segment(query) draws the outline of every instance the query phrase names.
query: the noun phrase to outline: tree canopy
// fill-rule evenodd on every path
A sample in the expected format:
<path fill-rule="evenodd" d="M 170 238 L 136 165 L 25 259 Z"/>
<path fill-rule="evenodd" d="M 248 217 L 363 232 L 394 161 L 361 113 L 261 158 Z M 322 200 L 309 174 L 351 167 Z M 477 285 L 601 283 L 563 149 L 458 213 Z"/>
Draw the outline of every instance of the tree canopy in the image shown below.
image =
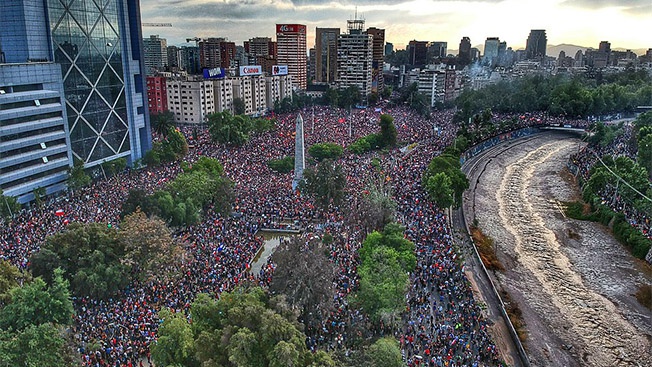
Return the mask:
<path fill-rule="evenodd" d="M 308 351 L 305 344 L 305 335 L 299 330 L 295 315 L 284 301 L 280 297 L 271 298 L 260 287 L 252 288 L 240 287 L 231 292 L 223 292 L 217 300 L 206 294 L 199 294 L 191 306 L 192 325 L 184 316 L 165 311 L 161 313 L 162 324 L 159 330 L 158 341 L 152 345 L 152 357 L 157 366 L 165 367 L 182 365 L 187 367 L 202 366 L 245 367 L 292 366 L 300 367 L 310 366 L 318 357 Z M 321 353 L 319 359 L 326 357 Z M 322 363 L 317 365 L 330 365 Z"/>
<path fill-rule="evenodd" d="M 221 144 L 233 146 L 240 146 L 246 143 L 249 139 L 251 133 L 256 132 L 258 133 L 268 131 L 274 128 L 274 120 L 263 118 L 252 119 L 251 117 L 241 114 L 232 115 L 229 111 L 208 114 L 207 119 L 209 132 L 213 141 Z"/>
<path fill-rule="evenodd" d="M 591 79 L 584 77 L 576 77 L 560 76 L 546 77 L 538 75 L 492 84 L 478 90 L 466 90 L 457 99 L 455 103 L 458 108 L 456 121 L 466 121 L 475 114 L 488 108 L 498 112 L 517 113 L 540 111 L 546 111 L 553 115 L 565 116 L 571 118 L 581 118 L 593 115 L 600 115 L 617 112 L 632 111 L 639 105 L 648 104 L 652 95 L 652 77 L 643 71 L 627 70 L 616 75 L 602 78 Z"/>
<path fill-rule="evenodd" d="M 359 289 L 355 292 L 352 298 L 353 302 L 361 306 L 374 322 L 382 321 L 387 325 L 392 325 L 397 322 L 399 313 L 403 310 L 405 302 L 405 296 L 409 282 L 408 273 L 414 271 L 416 264 L 416 257 L 414 253 L 414 243 L 404 238 L 404 228 L 395 223 L 389 223 L 382 233 L 375 231 L 367 236 L 359 252 L 361 263 L 358 269 L 358 273 L 360 277 Z"/>
<path fill-rule="evenodd" d="M 42 277 L 49 283 L 53 281 L 55 269 L 60 268 L 64 270 L 72 291 L 77 296 L 90 296 L 98 298 L 105 298 L 115 294 L 127 285 L 130 279 L 129 267 L 120 261 L 125 255 L 124 245 L 117 240 L 116 230 L 101 223 L 71 223 L 65 230 L 46 238 L 45 242 L 40 251 L 32 255 L 30 262 L 32 274 Z"/>
<path fill-rule="evenodd" d="M 331 205 L 335 207 L 339 206 L 342 202 L 345 196 L 346 178 L 342 166 L 330 160 L 324 160 L 318 164 L 315 168 L 309 168 L 304 171 L 304 180 L 300 185 L 300 191 L 313 195 L 315 199 L 316 204 L 325 210 Z"/>
<path fill-rule="evenodd" d="M 12 196 L 5 196 L 1 188 L 0 191 L 0 217 L 7 219 L 11 218 L 12 216 L 16 214 L 20 211 L 22 206 L 18 203 L 16 198 Z"/>
<path fill-rule="evenodd" d="M 268 167 L 273 170 L 280 173 L 288 173 L 293 171 L 295 162 L 294 160 L 294 156 L 287 156 L 282 158 L 269 160 L 267 163 Z"/>
<path fill-rule="evenodd" d="M 230 213 L 234 199 L 233 182 L 224 175 L 223 167 L 219 161 L 213 158 L 205 157 L 200 157 L 193 165 L 183 161 L 184 172 L 178 175 L 173 181 L 169 182 L 163 190 L 159 190 L 150 195 L 146 195 L 142 190 L 130 190 L 127 200 L 123 203 L 122 212 L 123 216 L 134 212 L 138 207 L 149 216 L 155 215 L 167 221 L 172 225 L 191 225 L 198 222 L 200 218 L 200 210 L 211 208 L 224 214 Z"/>
<path fill-rule="evenodd" d="M 422 184 L 431 199 L 441 208 L 445 208 L 447 204 L 460 205 L 462 201 L 462 193 L 470 186 L 465 174 L 461 170 L 461 164 L 458 156 L 443 154 L 432 159 L 424 173 L 422 180 Z"/>
<path fill-rule="evenodd" d="M 326 142 L 324 143 L 318 143 L 314 144 L 308 149 L 308 153 L 317 161 L 321 161 L 325 159 L 336 159 L 340 157 L 343 153 L 343 147 L 335 143 Z"/>

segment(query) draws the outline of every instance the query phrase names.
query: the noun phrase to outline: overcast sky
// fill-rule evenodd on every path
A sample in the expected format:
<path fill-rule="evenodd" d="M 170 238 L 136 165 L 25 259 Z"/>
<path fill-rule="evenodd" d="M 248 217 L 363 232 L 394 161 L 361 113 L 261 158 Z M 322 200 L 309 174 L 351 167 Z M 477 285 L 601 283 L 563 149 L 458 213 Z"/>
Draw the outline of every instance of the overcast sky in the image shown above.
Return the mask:
<path fill-rule="evenodd" d="M 472 45 L 481 45 L 487 37 L 499 37 L 514 49 L 524 48 L 530 29 L 546 29 L 549 45 L 565 43 L 597 48 L 601 40 L 611 41 L 612 48 L 641 49 L 652 48 L 652 0 L 482 0 L 478 1 L 410 0 L 234 0 L 141 0 L 142 22 L 170 22 L 174 27 L 143 27 L 143 35 L 157 34 L 168 39 L 168 45 L 183 45 L 188 37 L 225 37 L 239 45 L 244 41 L 257 36 L 274 37 L 275 23 L 291 23 L 306 24 L 308 31 L 308 47 L 314 45 L 315 27 L 337 27 L 345 31 L 347 19 L 353 19 L 357 7 L 358 18 L 364 19 L 367 27 L 385 28 L 387 41 L 394 44 L 396 49 L 404 47 L 410 40 L 435 41 L 447 41 L 449 49 L 457 49 L 461 38 L 465 36 L 470 37 Z"/>

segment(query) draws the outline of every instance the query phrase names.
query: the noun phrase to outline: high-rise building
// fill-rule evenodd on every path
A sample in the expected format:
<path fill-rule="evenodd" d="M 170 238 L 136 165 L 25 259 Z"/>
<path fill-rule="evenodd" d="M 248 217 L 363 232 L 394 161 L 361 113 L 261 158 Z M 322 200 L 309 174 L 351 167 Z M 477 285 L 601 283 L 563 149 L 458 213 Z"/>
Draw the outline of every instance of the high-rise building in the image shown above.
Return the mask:
<path fill-rule="evenodd" d="M 244 42 L 244 47 L 248 57 L 248 61 L 249 65 L 272 65 L 276 63 L 277 51 L 277 43 L 272 41 L 270 37 L 256 37 Z M 264 70 L 267 71 L 267 70 L 264 66 Z"/>
<path fill-rule="evenodd" d="M 316 51 L 314 47 L 309 49 L 308 64 L 308 74 L 309 72 L 308 79 L 310 81 L 315 81 L 316 69 Z"/>
<path fill-rule="evenodd" d="M 470 63 L 472 59 L 471 50 L 471 42 L 469 37 L 463 37 L 460 42 L 459 46 L 458 55 L 459 60 L 461 65 L 466 65 Z"/>
<path fill-rule="evenodd" d="M 150 37 L 143 39 L 144 59 L 147 75 L 154 75 L 156 71 L 163 71 L 168 64 L 167 44 L 167 40 L 156 35 L 150 35 Z"/>
<path fill-rule="evenodd" d="M 65 93 L 68 124 L 73 155 L 88 167 L 121 157 L 126 157 L 130 163 L 140 158 L 152 146 L 146 105 L 145 80 L 139 6 L 139 0 L 107 0 L 104 7 L 97 7 L 93 0 L 79 0 L 72 7 L 59 0 L 40 1 L 36 0 L 10 0 L 9 2 L 31 6 L 35 3 L 41 3 L 45 14 L 42 18 L 27 14 L 31 22 L 46 22 L 47 32 L 41 34 L 43 26 L 9 30 L 18 34 L 29 32 L 30 37 L 45 37 L 56 62 L 61 65 Z"/>
<path fill-rule="evenodd" d="M 291 76 L 286 74 L 284 75 L 270 75 L 266 77 L 266 103 L 269 108 L 273 108 L 277 102 L 281 102 L 283 99 L 287 98 L 292 99 L 292 85 Z"/>
<path fill-rule="evenodd" d="M 19 203 L 34 200 L 33 189 L 44 188 L 46 194 L 51 194 L 65 189 L 68 168 L 72 165 L 72 153 L 70 149 L 69 132 L 66 113 L 62 79 L 60 66 L 51 62 L 32 62 L 24 63 L 0 64 L 0 187 L 4 195 L 16 197 Z"/>
<path fill-rule="evenodd" d="M 434 59 L 441 59 L 446 57 L 447 55 L 447 42 L 435 41 L 436 42 L 431 42 L 428 47 L 428 58 L 429 60 Z"/>
<path fill-rule="evenodd" d="M 155 114 L 159 114 L 168 110 L 167 97 L 166 78 L 159 76 L 149 76 L 146 78 L 147 82 L 147 86 L 148 106 L 150 115 Z"/>
<path fill-rule="evenodd" d="M 2 156 L 3 174 L 18 158 L 10 156 L 19 148 L 21 157 L 32 159 L 31 163 L 21 162 L 21 180 L 7 179 L 12 182 L 9 192 L 22 196 L 19 200 L 31 200 L 32 196 L 24 194 L 24 189 L 37 185 L 50 193 L 62 188 L 63 167 L 71 164 L 73 157 L 80 160 L 89 168 L 124 156 L 130 164 L 140 158 L 152 146 L 146 103 L 144 68 L 139 5 L 139 0 L 106 0 L 100 8 L 94 0 L 77 0 L 74 6 L 60 0 L 5 0 L 0 15 L 0 39 L 5 63 L 31 63 L 21 68 L 7 66 L 9 71 L 0 79 L 0 84 L 10 83 L 2 95 L 13 105 L 26 104 L 36 106 L 37 110 L 1 111 L 10 122 L 1 124 L 4 132 L 11 131 L 11 137 L 22 136 L 24 146 L 4 151 Z M 38 158 L 44 166 L 32 169 L 27 168 Z M 32 148 L 34 143 L 44 151 L 37 154 Z M 51 152 L 56 149 L 56 157 L 42 154 Z M 56 161 L 56 168 L 47 165 Z M 53 61 L 59 65 L 53 66 L 47 63 Z M 60 98 L 65 95 L 65 104 Z M 62 129 L 61 120 L 65 121 Z"/>
<path fill-rule="evenodd" d="M 599 51 L 602 52 L 608 53 L 611 52 L 611 46 L 610 42 L 606 41 L 601 41 L 599 45 Z"/>
<path fill-rule="evenodd" d="M 534 60 L 543 60 L 546 55 L 547 41 L 546 30 L 531 30 L 528 38 L 526 44 L 526 55 L 527 59 Z"/>
<path fill-rule="evenodd" d="M 428 98 L 430 107 L 434 107 L 436 104 L 445 102 L 446 72 L 444 68 L 436 68 L 432 65 L 430 65 L 425 69 L 420 71 L 417 84 L 418 92 L 424 95 Z"/>
<path fill-rule="evenodd" d="M 205 80 L 198 77 L 190 77 L 186 79 L 168 79 L 166 83 L 168 102 L 168 109 L 174 114 L 175 122 L 183 124 L 200 124 L 205 122 L 205 119 L 208 114 L 215 112 L 215 105 L 213 84 L 213 80 Z"/>
<path fill-rule="evenodd" d="M 220 43 L 220 67 L 225 68 L 233 68 L 239 66 L 237 61 L 236 54 L 236 46 L 234 42 L 224 41 Z"/>
<path fill-rule="evenodd" d="M 337 74 L 337 83 L 339 88 L 345 88 L 351 86 L 356 86 L 364 99 L 372 92 L 372 80 L 373 36 L 363 32 L 364 24 L 364 20 L 347 20 L 348 33 L 340 35 L 338 39 Z"/>
<path fill-rule="evenodd" d="M 315 82 L 331 83 L 335 82 L 337 69 L 337 44 L 340 33 L 340 28 L 316 28 L 315 49 Z"/>
<path fill-rule="evenodd" d="M 498 61 L 500 41 L 498 37 L 488 37 L 485 41 L 484 49 L 484 53 L 482 63 L 485 65 L 492 67 L 496 65 Z"/>
<path fill-rule="evenodd" d="M 179 48 L 179 56 L 180 68 L 184 70 L 189 74 L 193 75 L 201 73 L 200 54 L 199 47 L 195 46 L 183 46 Z"/>
<path fill-rule="evenodd" d="M 384 52 L 385 56 L 391 55 L 394 52 L 393 47 L 393 43 L 387 42 L 386 41 L 385 48 Z"/>
<path fill-rule="evenodd" d="M 224 78 L 222 79 L 217 79 L 213 80 L 213 84 L 215 104 L 215 112 L 221 112 L 228 111 L 233 112 L 233 79 L 229 78 Z"/>
<path fill-rule="evenodd" d="M 421 67 L 427 64 L 427 51 L 428 41 L 419 41 L 413 40 L 409 42 L 407 50 L 408 50 L 408 62 L 409 64 L 417 67 Z"/>
<path fill-rule="evenodd" d="M 277 59 L 279 64 L 288 66 L 289 75 L 291 75 L 295 88 L 305 90 L 307 85 L 307 57 L 306 32 L 306 26 L 299 24 L 276 24 L 277 48 Z"/>
<path fill-rule="evenodd" d="M 221 43 L 225 41 L 225 38 L 220 38 L 210 37 L 212 38 L 203 39 L 198 42 L 199 51 L 200 55 L 200 67 L 203 69 L 209 69 L 221 67 L 221 51 L 220 47 Z"/>
<path fill-rule="evenodd" d="M 274 42 L 268 37 L 255 37 L 244 42 L 245 51 L 250 55 L 254 57 L 261 56 L 276 56 L 276 42 Z"/>
<path fill-rule="evenodd" d="M 167 49 L 167 63 L 168 67 L 172 69 L 179 68 L 181 63 L 180 64 L 179 48 L 176 46 L 168 46 Z"/>
<path fill-rule="evenodd" d="M 366 33 L 372 35 L 372 43 L 373 47 L 372 52 L 372 92 L 378 92 L 384 90 L 384 80 L 383 75 L 384 57 L 385 35 L 385 30 L 373 27 L 367 29 Z"/>

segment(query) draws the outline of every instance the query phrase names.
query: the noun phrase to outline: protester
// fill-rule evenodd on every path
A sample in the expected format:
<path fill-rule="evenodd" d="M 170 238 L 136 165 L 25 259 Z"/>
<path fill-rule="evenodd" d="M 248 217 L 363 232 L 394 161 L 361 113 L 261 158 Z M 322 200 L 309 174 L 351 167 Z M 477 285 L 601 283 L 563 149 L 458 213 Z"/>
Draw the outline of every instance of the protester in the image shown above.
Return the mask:
<path fill-rule="evenodd" d="M 335 238 L 330 248 L 331 260 L 336 264 L 334 308 L 318 318 L 318 324 L 306 325 L 307 343 L 312 350 L 351 348 L 355 338 L 369 336 L 370 331 L 395 335 L 400 342 L 408 366 L 477 366 L 479 362 L 493 363 L 497 361 L 497 351 L 488 334 L 486 323 L 471 291 L 454 249 L 452 235 L 443 212 L 434 207 L 421 187 L 421 176 L 431 159 L 454 140 L 457 129 L 452 123 L 453 111 L 435 111 L 427 119 L 405 107 L 355 110 L 349 111 L 315 105 L 300 111 L 303 116 L 306 148 L 317 142 L 334 142 L 346 147 L 359 138 L 379 131 L 378 123 L 381 112 L 393 115 L 399 141 L 405 144 L 418 143 L 408 152 L 395 148 L 387 154 L 369 153 L 361 156 L 346 152 L 340 161 L 346 174 L 348 199 L 342 207 L 322 214 L 309 198 L 291 191 L 292 174 L 273 173 L 266 165 L 269 160 L 294 155 L 295 113 L 276 116 L 276 127 L 269 132 L 255 135 L 243 147 L 228 147 L 213 143 L 206 129 L 180 128 L 193 147 L 184 159 L 192 163 L 202 156 L 217 158 L 224 166 L 226 175 L 234 181 L 236 197 L 232 215 L 225 217 L 208 208 L 197 225 L 173 229 L 174 236 L 184 248 L 183 263 L 169 272 L 174 276 L 134 283 L 111 299 L 74 298 L 75 316 L 73 331 L 84 366 L 133 366 L 150 362 L 149 345 L 155 340 L 159 323 L 158 312 L 163 306 L 186 314 L 197 293 L 220 294 L 253 277 L 248 271 L 249 265 L 264 241 L 255 233 L 261 228 L 281 228 L 291 221 L 306 229 L 306 236 L 330 233 Z M 363 314 L 348 305 L 347 296 L 359 286 L 356 268 L 359 262 L 357 252 L 366 234 L 358 223 L 351 222 L 343 213 L 354 212 L 361 202 L 365 184 L 372 172 L 372 158 L 379 159 L 386 179 L 394 188 L 394 198 L 398 205 L 397 219 L 406 229 L 406 236 L 416 244 L 417 268 L 411 276 L 404 317 L 404 327 L 399 329 L 361 330 L 356 326 L 367 322 Z M 61 231 L 71 222 L 99 222 L 119 227 L 121 207 L 131 189 L 141 189 L 149 193 L 162 188 L 181 172 L 179 161 L 141 170 L 128 170 L 115 177 L 99 179 L 90 186 L 50 200 L 42 206 L 23 210 L 13 219 L 0 225 L 0 256 L 22 269 L 28 268 L 30 255 L 37 251 L 47 236 Z M 269 285 L 276 264 L 268 263 L 257 279 L 263 285 Z M 519 126 L 539 123 L 537 115 L 519 120 Z M 314 222 L 324 223 L 318 230 L 313 226 Z"/>

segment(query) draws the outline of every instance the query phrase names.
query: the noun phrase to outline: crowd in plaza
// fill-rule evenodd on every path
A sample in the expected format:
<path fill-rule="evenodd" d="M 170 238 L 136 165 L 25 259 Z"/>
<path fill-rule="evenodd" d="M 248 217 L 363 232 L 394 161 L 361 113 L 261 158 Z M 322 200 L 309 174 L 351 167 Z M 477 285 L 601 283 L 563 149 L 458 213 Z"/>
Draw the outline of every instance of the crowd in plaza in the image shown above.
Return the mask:
<path fill-rule="evenodd" d="M 133 284 L 110 300 L 76 298 L 73 331 L 84 366 L 139 366 L 149 360 L 149 344 L 155 340 L 159 321 L 157 313 L 163 306 L 178 312 L 187 312 L 196 294 L 204 292 L 217 296 L 248 279 L 254 280 L 247 268 L 264 241 L 255 233 L 261 228 L 278 228 L 291 220 L 307 228 L 314 220 L 325 224 L 317 233 L 331 232 L 335 238 L 331 247 L 331 259 L 337 266 L 335 308 L 328 311 L 319 327 L 308 326 L 308 347 L 329 349 L 348 348 L 355 323 L 364 319 L 360 312 L 349 307 L 346 296 L 357 287 L 357 252 L 366 234 L 358 224 L 348 222 L 340 210 L 322 215 L 309 198 L 291 191 L 292 173 L 282 174 L 271 171 L 266 161 L 294 155 L 296 113 L 276 116 L 276 128 L 269 132 L 252 136 L 250 141 L 242 147 L 225 147 L 213 143 L 207 131 L 200 130 L 195 138 L 191 128 L 181 129 L 193 147 L 184 160 L 193 162 L 201 156 L 215 157 L 223 164 L 226 175 L 235 182 L 236 199 L 231 216 L 225 217 L 206 209 L 200 224 L 173 230 L 174 236 L 185 250 L 183 263 L 169 272 L 179 275 Z M 404 328 L 390 331 L 399 339 L 408 366 L 475 366 L 498 361 L 498 353 L 487 332 L 487 325 L 475 300 L 454 249 L 452 236 L 445 215 L 430 202 L 421 187 L 421 176 L 431 159 L 454 140 L 456 129 L 452 123 L 453 111 L 437 111 L 427 119 L 404 107 L 385 109 L 344 110 L 316 106 L 302 109 L 306 148 L 317 142 L 333 142 L 346 146 L 358 138 L 377 131 L 380 113 L 393 115 L 400 142 L 419 144 L 408 153 L 395 148 L 385 155 L 375 153 L 359 156 L 347 153 L 341 160 L 347 176 L 348 206 L 357 203 L 371 169 L 372 157 L 379 158 L 385 175 L 393 185 L 399 223 L 406 227 L 406 236 L 416 244 L 417 268 L 411 276 L 404 315 Z M 121 207 L 131 189 L 142 189 L 149 193 L 161 188 L 182 171 L 176 162 L 153 168 L 129 170 L 115 177 L 101 178 L 89 186 L 50 200 L 41 206 L 23 210 L 11 220 L 0 225 L 0 256 L 22 269 L 28 268 L 30 255 L 36 251 L 47 236 L 63 230 L 68 222 L 98 222 L 119 226 Z M 267 284 L 272 276 L 274 264 L 263 267 L 260 283 Z M 63 210 L 64 216 L 54 215 L 57 210 Z"/>

